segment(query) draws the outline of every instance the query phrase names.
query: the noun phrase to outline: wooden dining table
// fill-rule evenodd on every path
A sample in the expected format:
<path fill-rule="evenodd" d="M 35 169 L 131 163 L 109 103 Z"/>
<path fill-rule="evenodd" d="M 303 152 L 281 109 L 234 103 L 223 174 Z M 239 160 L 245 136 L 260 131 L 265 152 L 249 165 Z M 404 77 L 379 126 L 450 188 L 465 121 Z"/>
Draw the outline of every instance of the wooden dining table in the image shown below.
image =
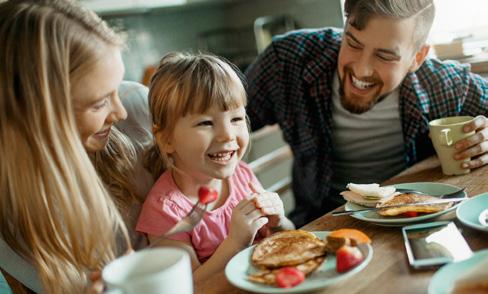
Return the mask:
<path fill-rule="evenodd" d="M 346 280 L 319 290 L 313 293 L 347 293 L 351 294 L 356 293 L 392 293 L 396 294 L 407 293 L 427 293 L 430 280 L 438 268 L 430 268 L 419 270 L 410 267 L 408 262 L 401 231 L 401 227 L 385 227 L 362 221 L 349 216 L 333 216 L 329 212 L 321 217 L 300 228 L 309 231 L 330 231 L 342 228 L 354 228 L 365 232 L 372 240 L 372 245 L 374 253 L 371 261 L 364 270 Z M 439 161 L 436 157 L 430 157 L 418 163 L 383 183 L 384 185 L 417 182 L 431 182 L 444 183 L 466 188 L 468 196 L 472 197 L 481 193 L 488 192 L 488 165 L 474 170 L 467 174 L 456 176 L 447 176 L 442 173 Z M 478 231 L 464 225 L 455 219 L 455 210 L 433 220 L 444 220 L 453 219 L 473 251 L 477 251 L 488 248 L 488 233 Z M 223 270 L 201 284 L 195 285 L 195 293 L 250 293 L 230 285 Z M 335 210 L 344 210 L 343 206 Z"/>

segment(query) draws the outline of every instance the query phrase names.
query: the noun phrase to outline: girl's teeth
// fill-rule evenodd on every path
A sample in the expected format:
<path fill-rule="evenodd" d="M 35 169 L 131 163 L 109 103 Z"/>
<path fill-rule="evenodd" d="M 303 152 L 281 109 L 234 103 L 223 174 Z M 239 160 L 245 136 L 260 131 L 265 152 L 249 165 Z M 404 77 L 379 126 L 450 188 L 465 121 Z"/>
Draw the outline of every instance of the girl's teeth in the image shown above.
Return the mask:
<path fill-rule="evenodd" d="M 209 154 L 209 156 L 212 160 L 221 161 L 225 161 L 230 160 L 234 152 L 233 151 L 231 152 L 223 152 L 211 154 Z"/>
<path fill-rule="evenodd" d="M 374 85 L 374 83 L 372 83 L 364 82 L 358 79 L 351 75 L 352 81 L 354 86 L 361 89 L 366 89 Z"/>

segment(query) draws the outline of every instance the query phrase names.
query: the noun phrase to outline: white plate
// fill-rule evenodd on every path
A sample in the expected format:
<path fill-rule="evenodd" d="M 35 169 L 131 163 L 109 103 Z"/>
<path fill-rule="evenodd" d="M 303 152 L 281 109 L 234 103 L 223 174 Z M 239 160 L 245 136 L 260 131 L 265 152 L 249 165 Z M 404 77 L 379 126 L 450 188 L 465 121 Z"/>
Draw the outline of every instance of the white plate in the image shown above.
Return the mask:
<path fill-rule="evenodd" d="M 252 292 L 261 293 L 295 293 L 306 292 L 326 287 L 348 278 L 363 270 L 371 260 L 373 255 L 373 248 L 368 244 L 358 246 L 365 257 L 364 261 L 356 267 L 345 273 L 336 273 L 336 264 L 335 255 L 331 254 L 327 254 L 326 259 L 322 265 L 313 273 L 308 276 L 302 283 L 292 288 L 281 288 L 255 283 L 248 281 L 248 272 L 256 269 L 250 264 L 250 260 L 254 246 L 245 249 L 237 254 L 230 260 L 225 269 L 225 274 L 229 282 L 233 285 L 241 289 Z M 311 232 L 323 240 L 329 233 L 325 231 Z"/>
<path fill-rule="evenodd" d="M 483 231 L 488 232 L 488 226 L 484 226 L 479 222 L 479 216 L 481 212 L 488 208 L 488 193 L 484 193 L 472 197 L 468 200 L 464 201 L 461 205 L 459 205 L 456 211 L 456 216 L 463 224 L 475 229 Z"/>
<path fill-rule="evenodd" d="M 431 280 L 429 284 L 428 291 L 429 294 L 446 294 L 450 293 L 455 284 L 456 278 L 474 266 L 475 266 L 484 259 L 488 257 L 488 250 L 483 250 L 474 253 L 470 258 L 462 261 L 448 264 L 439 269 L 434 275 Z"/>
<path fill-rule="evenodd" d="M 434 218 L 456 209 L 459 204 L 459 202 L 448 209 L 436 213 L 426 214 L 415 217 L 390 217 L 382 216 L 373 211 L 368 211 L 370 212 L 351 214 L 352 217 L 365 221 L 381 225 L 396 226 L 400 226 Z M 459 187 L 447 184 L 430 182 L 417 182 L 415 183 L 409 183 L 393 185 L 397 188 L 403 188 L 416 190 L 432 196 L 436 196 L 454 192 L 461 189 Z M 345 206 L 345 210 L 357 210 L 367 208 L 363 206 L 349 202 L 347 202 Z M 467 197 L 466 193 L 461 197 Z"/>

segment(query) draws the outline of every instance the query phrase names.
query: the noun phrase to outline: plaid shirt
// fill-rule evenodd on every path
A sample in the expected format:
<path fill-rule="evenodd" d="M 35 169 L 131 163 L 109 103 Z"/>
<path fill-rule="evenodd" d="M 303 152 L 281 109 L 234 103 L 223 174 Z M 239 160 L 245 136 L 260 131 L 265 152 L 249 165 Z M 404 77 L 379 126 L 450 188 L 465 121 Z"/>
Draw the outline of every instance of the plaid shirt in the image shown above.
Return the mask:
<path fill-rule="evenodd" d="M 305 223 L 333 208 L 331 204 L 332 198 L 328 199 L 332 174 L 331 160 L 333 144 L 332 139 L 332 87 L 342 35 L 342 31 L 338 29 L 326 28 L 318 30 L 302 30 L 275 37 L 272 43 L 247 70 L 249 100 L 247 110 L 253 130 L 272 124 L 278 123 L 282 130 L 285 141 L 290 145 L 294 155 L 293 172 L 293 187 L 296 203 L 296 209 L 290 216 L 297 226 Z M 405 161 L 409 166 L 433 154 L 433 148 L 428 136 L 428 122 L 439 117 L 459 115 L 487 115 L 488 103 L 488 82 L 477 75 L 470 73 L 469 66 L 451 62 L 444 62 L 434 59 L 427 59 L 415 73 L 408 74 L 400 86 L 400 113 L 405 145 Z"/>

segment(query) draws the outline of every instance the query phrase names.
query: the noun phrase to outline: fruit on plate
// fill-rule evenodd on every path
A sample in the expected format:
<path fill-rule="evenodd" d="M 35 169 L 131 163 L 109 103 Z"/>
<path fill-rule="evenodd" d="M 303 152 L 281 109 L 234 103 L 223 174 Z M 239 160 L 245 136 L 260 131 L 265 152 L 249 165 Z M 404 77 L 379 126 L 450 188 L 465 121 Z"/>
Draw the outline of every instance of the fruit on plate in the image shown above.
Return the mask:
<path fill-rule="evenodd" d="M 345 228 L 333 231 L 326 237 L 326 251 L 329 253 L 334 253 L 340 248 L 345 245 L 352 246 L 356 246 L 359 244 L 371 244 L 371 239 L 364 233 L 356 229 Z"/>
<path fill-rule="evenodd" d="M 304 281 L 305 277 L 304 273 L 294 267 L 284 267 L 277 270 L 277 271 L 275 275 L 276 277 L 276 284 L 281 288 L 289 288 L 297 286 L 299 284 Z"/>
<path fill-rule="evenodd" d="M 218 194 L 216 190 L 212 188 L 205 186 L 201 186 L 198 191 L 199 202 L 200 202 L 203 204 L 207 204 L 217 200 L 218 196 Z"/>
<path fill-rule="evenodd" d="M 360 264 L 364 260 L 364 256 L 358 247 L 354 247 L 345 245 L 336 251 L 336 269 L 338 273 L 343 273 L 348 271 Z"/>
<path fill-rule="evenodd" d="M 347 228 L 342 228 L 344 229 L 339 229 L 331 232 L 328 236 L 333 237 L 338 237 L 347 238 L 355 240 L 357 244 L 369 244 L 371 243 L 371 239 L 363 232 L 359 230 L 355 229 Z"/>

